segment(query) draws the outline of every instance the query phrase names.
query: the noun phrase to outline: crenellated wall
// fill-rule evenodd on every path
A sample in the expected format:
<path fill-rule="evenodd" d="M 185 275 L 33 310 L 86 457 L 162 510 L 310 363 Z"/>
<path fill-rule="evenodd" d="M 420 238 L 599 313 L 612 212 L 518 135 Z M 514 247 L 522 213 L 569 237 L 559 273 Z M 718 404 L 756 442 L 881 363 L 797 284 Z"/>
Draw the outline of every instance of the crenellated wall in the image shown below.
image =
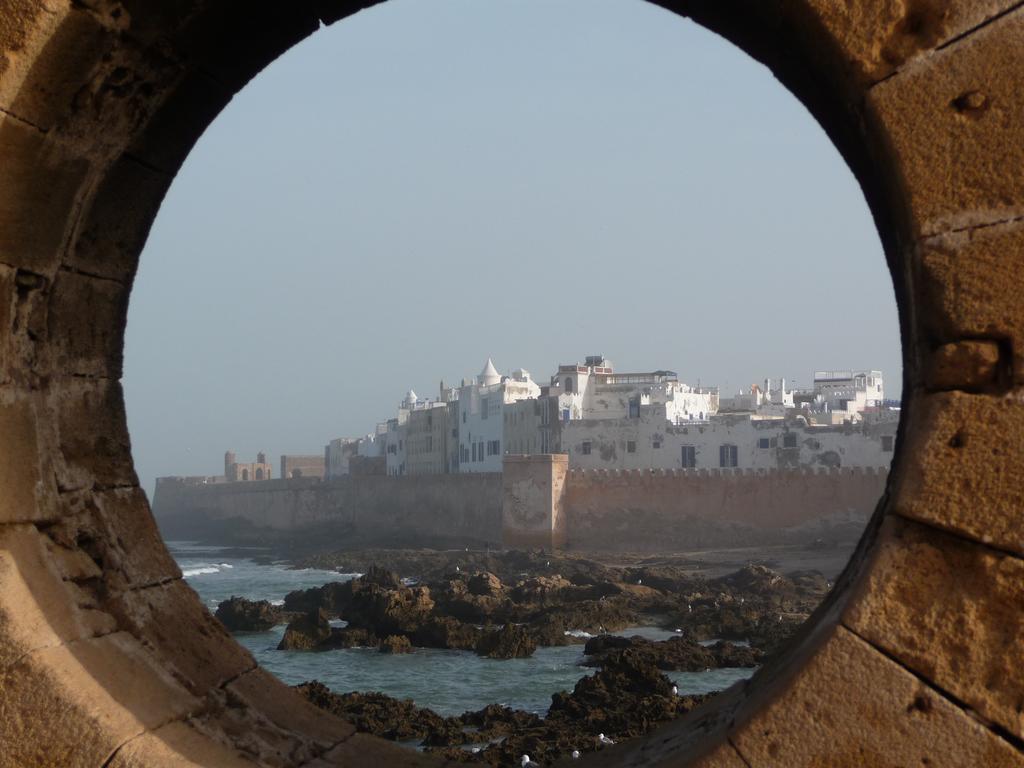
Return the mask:
<path fill-rule="evenodd" d="M 807 542 L 817 539 L 852 540 L 858 537 L 885 488 L 886 470 L 568 470 L 565 455 L 506 456 L 504 473 L 410 476 L 347 476 L 324 482 L 309 478 L 243 483 L 196 485 L 170 478 L 159 480 L 153 506 L 165 537 L 198 537 L 239 540 L 260 533 L 291 532 L 329 528 L 339 542 L 392 546 L 441 546 L 490 543 L 516 547 L 566 548 L 580 550 L 671 550 Z"/>
<path fill-rule="evenodd" d="M 672 550 L 812 541 L 818 539 L 856 540 L 885 490 L 887 469 L 817 469 L 789 470 L 712 469 L 708 470 L 577 470 L 569 472 L 564 499 L 568 528 L 567 546 L 574 549 Z"/>

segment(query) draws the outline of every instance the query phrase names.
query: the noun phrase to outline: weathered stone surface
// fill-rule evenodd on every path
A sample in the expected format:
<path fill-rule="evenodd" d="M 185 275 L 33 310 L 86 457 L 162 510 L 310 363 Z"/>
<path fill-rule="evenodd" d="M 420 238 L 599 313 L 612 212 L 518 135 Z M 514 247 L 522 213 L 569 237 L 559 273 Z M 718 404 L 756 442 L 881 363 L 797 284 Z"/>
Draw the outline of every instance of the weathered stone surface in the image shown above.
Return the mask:
<path fill-rule="evenodd" d="M 7 766 L 52 765 L 70 766 L 103 764 L 118 745 L 148 728 L 153 728 L 168 720 L 185 716 L 198 705 L 166 672 L 158 668 L 138 643 L 124 632 L 80 641 L 34 652 L 0 673 L 0 688 L 4 693 L 1 706 L 8 712 L 18 712 L 19 716 L 0 716 L 0 741 L 5 747 L 0 762 Z"/>
<path fill-rule="evenodd" d="M 97 188 L 86 202 L 72 247 L 65 259 L 65 264 L 90 274 L 109 278 L 129 285 L 135 272 L 138 254 L 145 242 L 153 220 L 172 180 L 172 176 L 154 170 L 128 155 L 122 155 L 109 169 Z"/>
<path fill-rule="evenodd" d="M 56 268 L 60 254 L 59 249 L 69 228 L 68 218 L 89 170 L 89 163 L 56 145 L 35 128 L 0 113 L 0 155 L 3 159 L 4 182 L 0 189 L 0 263 L 41 273 L 52 273 Z"/>
<path fill-rule="evenodd" d="M 1013 0 L 975 0 L 963 2 L 949 2 L 942 0 L 885 0 L 877 2 L 837 3 L 826 0 L 813 0 L 808 4 L 821 24 L 835 40 L 857 78 L 865 82 L 877 81 L 889 75 L 897 68 L 957 36 L 1014 5 Z"/>
<path fill-rule="evenodd" d="M 1007 339 L 1016 384 L 1024 383 L 1024 302 L 1019 301 L 1018 280 L 1024 269 L 1024 220 L 928 238 L 922 245 L 919 263 L 922 315 L 922 326 L 932 337 L 944 341 L 969 338 Z"/>
<path fill-rule="evenodd" d="M 1014 396 L 998 397 L 951 392 L 918 396 L 906 426 L 905 455 L 909 457 L 894 485 L 894 509 L 902 515 L 938 526 L 1002 548 L 1024 553 L 1024 529 L 1019 524 L 1019 514 L 1024 505 L 1024 486 L 1008 479 L 1024 477 L 1024 403 Z"/>
<path fill-rule="evenodd" d="M 880 647 L 917 672 L 1018 737 L 1024 736 L 1024 715 L 1021 711 L 1021 693 L 1024 689 L 1024 669 L 1019 662 L 1024 656 L 1024 560 L 939 532 L 916 523 L 891 518 L 886 521 L 874 558 L 874 578 L 867 582 L 864 593 L 853 600 L 845 616 L 846 623 L 861 636 Z"/>
<path fill-rule="evenodd" d="M 984 341 L 971 340 L 944 344 L 934 351 L 930 359 L 926 380 L 927 387 L 935 390 L 958 389 L 972 391 L 992 387 L 997 383 L 1000 352 L 998 344 L 993 341 Z"/>
<path fill-rule="evenodd" d="M 109 764 L 110 768 L 207 768 L 214 766 L 221 768 L 253 768 L 257 764 L 238 751 L 220 743 L 182 722 L 173 722 L 156 730 L 142 734 L 130 740 L 118 749 Z"/>
<path fill-rule="evenodd" d="M 223 627 L 201 604 L 194 592 L 180 579 L 162 585 L 132 591 L 110 598 L 104 607 L 116 616 L 120 627 L 129 631 L 156 652 L 170 670 L 198 696 L 216 688 L 256 666 L 250 654 L 235 642 Z"/>
<path fill-rule="evenodd" d="M 38 518 L 40 510 L 37 505 L 37 493 L 41 483 L 35 409 L 30 401 L 22 400 L 6 404 L 0 401 L 0 486 L 3 490 L 0 494 L 0 522 L 24 521 Z"/>
<path fill-rule="evenodd" d="M 732 738 L 737 749 L 749 765 L 794 768 L 802 766 L 945 765 L 1024 766 L 1024 756 L 913 675 L 843 628 L 837 628 L 781 695 L 751 715 Z"/>
<path fill-rule="evenodd" d="M 94 15 L 71 8 L 71 3 L 49 0 L 44 3 L 16 1 L 24 21 L 28 22 L 16 39 L 9 33 L 0 37 L 0 46 L 6 49 L 6 68 L 0 71 L 0 107 L 45 130 L 65 118 L 72 110 L 76 94 L 85 86 L 98 59 L 97 51 L 111 45 L 113 35 Z"/>
<path fill-rule="evenodd" d="M 306 698 L 260 667 L 244 674 L 227 686 L 229 692 L 281 728 L 298 733 L 326 748 L 351 736 L 356 731 L 353 725 L 312 705 Z"/>
<path fill-rule="evenodd" d="M 49 559 L 44 539 L 32 525 L 5 525 L 0 528 L 0 671 L 26 654 L 36 650 L 91 636 L 93 632 L 81 611 L 74 606 L 69 586 Z"/>
<path fill-rule="evenodd" d="M 1024 175 L 1018 171 L 1024 164 L 1024 143 L 1021 132 L 1024 121 L 1024 102 L 1019 97 L 1017 75 L 1024 67 L 1024 12 L 1018 10 L 1002 17 L 965 38 L 914 63 L 869 91 L 869 103 L 888 133 L 909 200 L 914 225 L 921 234 L 928 235 L 1006 220 L 1024 214 Z"/>
<path fill-rule="evenodd" d="M 98 485 L 102 487 L 137 486 L 138 481 L 130 460 L 130 440 L 128 435 L 121 383 L 108 380 L 73 380 L 60 390 L 51 390 L 49 404 L 57 414 L 56 421 L 60 443 L 60 455 L 63 460 L 58 466 L 58 482 L 64 490 Z"/>
<path fill-rule="evenodd" d="M 129 289 L 117 282 L 61 270 L 54 279 L 50 296 L 47 326 L 54 369 L 81 376 L 103 376 L 118 380 L 121 376 L 123 339 L 120 330 L 126 320 Z M 88 316 L 91 322 L 82 322 Z"/>

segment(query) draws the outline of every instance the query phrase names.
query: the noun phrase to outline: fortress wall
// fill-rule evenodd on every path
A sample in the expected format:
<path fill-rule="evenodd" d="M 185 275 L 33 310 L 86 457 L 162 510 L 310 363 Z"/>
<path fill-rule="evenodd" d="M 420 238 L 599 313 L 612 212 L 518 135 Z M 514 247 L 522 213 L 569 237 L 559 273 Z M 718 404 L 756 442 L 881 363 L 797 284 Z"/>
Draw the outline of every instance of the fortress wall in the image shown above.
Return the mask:
<path fill-rule="evenodd" d="M 567 516 L 568 548 L 591 550 L 662 550 L 804 542 L 820 539 L 855 539 L 862 531 L 886 487 L 887 469 L 822 469 L 818 470 L 573 470 L 568 475 L 564 503 Z"/>
<path fill-rule="evenodd" d="M 308 478 L 193 486 L 165 479 L 158 482 L 152 508 L 166 538 L 214 535 L 220 538 L 241 538 L 254 530 L 291 532 L 324 528 L 346 540 L 368 545 L 414 545 L 499 542 L 501 533 L 501 473 L 467 475 L 448 475 L 391 477 L 382 475 L 348 476 L 322 481 Z"/>
<path fill-rule="evenodd" d="M 166 537 L 241 540 L 258 532 L 315 530 L 323 527 L 346 544 L 393 546 L 445 546 L 504 542 L 508 546 L 563 547 L 576 550 L 672 550 L 810 542 L 816 539 L 847 541 L 858 537 L 885 489 L 888 471 L 869 469 L 793 470 L 565 470 L 564 461 L 535 457 L 506 457 L 506 472 L 457 475 L 375 476 L 345 476 L 324 482 L 308 478 L 199 486 L 162 478 L 152 505 Z"/>

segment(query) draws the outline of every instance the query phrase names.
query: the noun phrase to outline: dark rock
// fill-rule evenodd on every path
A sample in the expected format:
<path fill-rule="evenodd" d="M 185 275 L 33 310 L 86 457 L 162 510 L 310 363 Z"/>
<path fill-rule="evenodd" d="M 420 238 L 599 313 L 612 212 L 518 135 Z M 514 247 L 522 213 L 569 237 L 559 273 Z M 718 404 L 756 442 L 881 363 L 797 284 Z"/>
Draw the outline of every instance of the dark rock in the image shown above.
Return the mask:
<path fill-rule="evenodd" d="M 295 618 L 288 625 L 284 635 L 277 648 L 279 650 L 313 650 L 322 645 L 331 635 L 331 629 L 325 612 L 320 608 L 315 611 Z"/>
<path fill-rule="evenodd" d="M 481 637 L 476 646 L 475 651 L 479 655 L 497 659 L 523 658 L 531 656 L 537 648 L 536 643 L 524 627 L 509 623 L 499 630 L 488 632 Z"/>
<path fill-rule="evenodd" d="M 402 635 L 390 635 L 380 642 L 379 651 L 383 653 L 399 654 L 406 653 L 411 653 L 413 648 L 408 638 Z"/>
<path fill-rule="evenodd" d="M 266 600 L 252 601 L 245 598 L 233 596 L 218 605 L 215 616 L 230 632 L 256 632 L 265 631 L 285 621 L 285 614 L 277 607 L 272 605 Z"/>
<path fill-rule="evenodd" d="M 460 650 L 474 650 L 482 634 L 482 630 L 473 625 L 460 622 L 449 617 L 432 617 L 420 625 L 410 636 L 413 644 L 419 647 L 442 648 Z"/>
<path fill-rule="evenodd" d="M 467 588 L 470 594 L 478 596 L 500 597 L 504 591 L 504 587 L 501 581 L 495 574 L 486 571 L 474 574 L 467 582 Z"/>

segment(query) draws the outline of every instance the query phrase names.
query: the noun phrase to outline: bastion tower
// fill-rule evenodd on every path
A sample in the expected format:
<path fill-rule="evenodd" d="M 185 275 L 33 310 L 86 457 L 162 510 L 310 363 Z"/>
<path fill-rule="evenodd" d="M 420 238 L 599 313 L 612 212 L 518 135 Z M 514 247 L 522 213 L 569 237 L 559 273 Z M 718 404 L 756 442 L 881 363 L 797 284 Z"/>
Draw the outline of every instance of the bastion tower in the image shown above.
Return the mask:
<path fill-rule="evenodd" d="M 231 479 L 232 474 L 232 468 L 236 463 L 236 454 L 232 451 L 228 450 L 224 456 L 224 475 L 226 479 Z"/>

